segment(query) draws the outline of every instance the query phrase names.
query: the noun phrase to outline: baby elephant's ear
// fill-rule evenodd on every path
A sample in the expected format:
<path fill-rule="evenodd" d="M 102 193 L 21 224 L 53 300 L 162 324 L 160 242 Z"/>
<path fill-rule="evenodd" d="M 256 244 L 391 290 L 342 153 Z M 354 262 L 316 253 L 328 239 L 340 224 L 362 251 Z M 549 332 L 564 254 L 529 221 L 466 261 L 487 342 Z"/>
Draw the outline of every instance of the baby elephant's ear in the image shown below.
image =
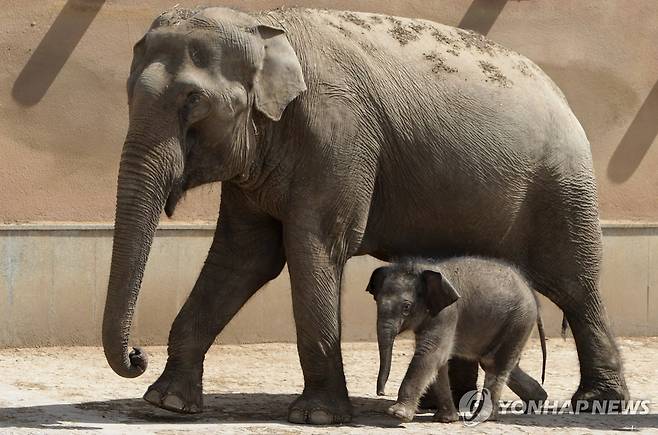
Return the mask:
<path fill-rule="evenodd" d="M 375 300 L 377 296 L 377 293 L 381 287 L 382 284 L 385 277 L 386 267 L 383 266 L 376 269 L 372 274 L 366 290 L 368 293 L 372 294 Z"/>
<path fill-rule="evenodd" d="M 460 298 L 459 294 L 449 281 L 441 273 L 430 270 L 424 270 L 422 275 L 426 291 L 426 299 L 431 316 L 435 316 L 445 308 L 451 305 Z"/>

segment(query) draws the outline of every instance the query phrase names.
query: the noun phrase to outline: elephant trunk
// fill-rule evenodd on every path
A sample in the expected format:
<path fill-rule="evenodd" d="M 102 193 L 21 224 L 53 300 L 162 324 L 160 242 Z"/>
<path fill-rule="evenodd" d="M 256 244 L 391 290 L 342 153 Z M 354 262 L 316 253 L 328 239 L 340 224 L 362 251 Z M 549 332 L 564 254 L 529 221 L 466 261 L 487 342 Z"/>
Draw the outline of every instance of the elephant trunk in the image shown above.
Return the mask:
<path fill-rule="evenodd" d="M 385 395 L 385 386 L 390 373 L 392 356 L 393 345 L 396 334 L 392 327 L 379 323 L 377 329 L 378 346 L 379 350 L 380 364 L 377 381 L 377 395 L 381 396 Z"/>
<path fill-rule="evenodd" d="M 109 365 L 120 376 L 130 378 L 139 376 L 145 371 L 147 364 L 146 354 L 137 347 L 129 353 L 128 346 L 133 316 L 147 259 L 160 216 L 173 185 L 173 180 L 181 173 L 180 144 L 175 135 L 148 141 L 145 134 L 133 134 L 129 131 L 123 150 L 119 171 L 116 210 L 111 267 L 103 321 L 102 336 L 104 351 Z"/>

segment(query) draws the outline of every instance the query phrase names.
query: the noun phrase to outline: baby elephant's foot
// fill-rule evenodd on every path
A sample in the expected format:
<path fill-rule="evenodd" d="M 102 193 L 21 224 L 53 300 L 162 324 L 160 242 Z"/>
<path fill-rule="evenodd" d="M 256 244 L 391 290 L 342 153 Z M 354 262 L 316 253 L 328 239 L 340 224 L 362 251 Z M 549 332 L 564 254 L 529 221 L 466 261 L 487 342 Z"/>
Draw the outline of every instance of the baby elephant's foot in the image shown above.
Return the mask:
<path fill-rule="evenodd" d="M 456 410 L 440 410 L 435 413 L 433 417 L 433 422 L 449 423 L 454 422 L 459 420 L 459 415 Z"/>
<path fill-rule="evenodd" d="M 401 420 L 404 422 L 411 422 L 415 415 L 415 410 L 413 406 L 401 404 L 402 403 L 396 403 L 389 407 L 387 411 L 388 414 Z"/>

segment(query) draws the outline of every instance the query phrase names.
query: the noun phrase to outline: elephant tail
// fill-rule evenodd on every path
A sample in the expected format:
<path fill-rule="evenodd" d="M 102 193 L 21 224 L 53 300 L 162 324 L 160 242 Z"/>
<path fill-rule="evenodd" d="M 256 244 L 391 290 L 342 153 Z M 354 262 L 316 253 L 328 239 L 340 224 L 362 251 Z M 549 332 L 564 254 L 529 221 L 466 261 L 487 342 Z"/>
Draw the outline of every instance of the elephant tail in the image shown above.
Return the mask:
<path fill-rule="evenodd" d="M 547 356 L 547 352 L 545 332 L 542 318 L 538 306 L 537 319 L 537 326 L 540 339 L 540 343 L 542 352 L 542 372 L 541 379 L 542 385 L 544 384 L 546 367 Z"/>
<path fill-rule="evenodd" d="M 542 372 L 541 379 L 542 385 L 544 384 L 546 367 L 547 355 L 546 339 L 543 321 L 541 315 L 541 307 L 539 299 L 536 292 L 533 291 L 532 293 L 534 297 L 536 305 L 537 311 L 537 317 L 536 321 L 538 332 L 540 338 L 540 342 L 542 353 Z"/>

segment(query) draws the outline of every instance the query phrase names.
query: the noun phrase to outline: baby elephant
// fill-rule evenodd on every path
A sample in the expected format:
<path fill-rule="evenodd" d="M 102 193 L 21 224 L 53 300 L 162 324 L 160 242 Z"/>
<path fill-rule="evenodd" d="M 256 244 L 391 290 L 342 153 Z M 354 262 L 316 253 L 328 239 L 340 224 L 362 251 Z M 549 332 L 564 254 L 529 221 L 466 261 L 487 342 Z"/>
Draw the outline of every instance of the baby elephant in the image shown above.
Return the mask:
<path fill-rule="evenodd" d="M 388 409 L 388 413 L 405 421 L 411 421 L 416 413 L 419 400 L 429 386 L 438 402 L 438 409 L 434 417 L 434 421 L 449 422 L 458 420 L 458 414 L 452 399 L 448 373 L 448 361 L 452 356 L 479 362 L 485 373 L 484 387 L 489 389 L 493 404 L 497 404 L 505 382 L 523 399 L 546 400 L 546 393 L 535 381 L 517 366 L 521 353 L 536 321 L 539 326 L 542 345 L 544 371 L 546 358 L 543 329 L 540 321 L 536 296 L 520 273 L 510 266 L 496 260 L 473 257 L 461 257 L 430 263 L 411 260 L 379 268 L 373 272 L 367 290 L 377 301 L 377 329 L 380 358 L 377 392 L 382 396 L 390 370 L 393 343 L 396 336 L 403 331 L 412 329 L 416 336 L 415 352 L 399 390 L 397 402 Z M 496 405 L 491 417 L 495 419 Z"/>

